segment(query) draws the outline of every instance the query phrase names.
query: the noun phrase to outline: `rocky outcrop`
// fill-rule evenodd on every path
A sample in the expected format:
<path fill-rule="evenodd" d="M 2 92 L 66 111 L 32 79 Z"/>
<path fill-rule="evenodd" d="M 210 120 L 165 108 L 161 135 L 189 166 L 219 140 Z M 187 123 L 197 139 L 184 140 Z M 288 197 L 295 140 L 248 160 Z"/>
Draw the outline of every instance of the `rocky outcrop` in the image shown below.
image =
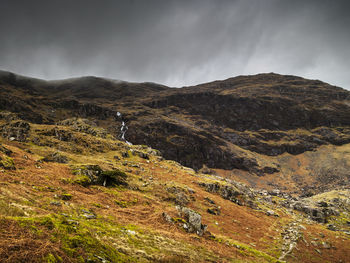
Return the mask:
<path fill-rule="evenodd" d="M 17 115 L 17 114 L 11 112 L 5 111 L 0 111 L 0 120 L 5 120 L 3 121 L 10 122 L 16 120 L 20 119 L 19 118 Z"/>
<path fill-rule="evenodd" d="M 332 207 L 322 206 L 319 205 L 315 206 L 310 205 L 305 203 L 301 201 L 294 203 L 293 205 L 293 209 L 300 211 L 306 214 L 311 219 L 320 223 L 327 223 L 330 216 L 335 215 L 335 216 L 339 215 L 339 211 Z"/>
<path fill-rule="evenodd" d="M 176 186 L 166 187 L 166 191 L 172 195 L 167 198 L 170 201 L 172 201 L 177 205 L 181 206 L 185 206 L 189 204 L 190 202 L 195 200 L 193 196 L 189 190 L 179 187 Z"/>
<path fill-rule="evenodd" d="M 9 140 L 13 141 L 13 140 L 22 142 L 26 141 L 29 135 L 30 127 L 29 123 L 24 121 L 18 120 L 5 124 L 0 126 L 0 132 L 1 136 Z"/>
<path fill-rule="evenodd" d="M 185 207 L 179 207 L 178 205 L 177 209 L 180 215 L 184 217 L 186 221 L 187 222 L 183 224 L 183 228 L 188 232 L 191 233 L 195 233 L 201 236 L 203 235 L 207 228 L 207 225 L 203 225 L 202 222 L 202 218 L 200 214 L 189 208 Z"/>
<path fill-rule="evenodd" d="M 306 198 L 294 199 L 288 198 L 284 200 L 281 204 L 285 207 L 290 208 L 303 213 L 310 219 L 320 223 L 328 223 L 329 219 L 333 216 L 339 216 L 341 211 L 345 211 L 347 214 L 350 209 L 350 201 L 347 205 L 347 199 L 341 200 L 343 199 L 335 198 L 330 201 L 314 201 L 312 196 L 311 198 Z"/>
<path fill-rule="evenodd" d="M 109 186 L 120 185 L 127 185 L 126 181 L 127 175 L 123 172 L 119 170 L 115 170 L 105 171 L 101 169 L 99 165 L 87 165 L 83 166 L 73 168 L 73 173 L 78 176 L 74 183 L 80 184 L 84 186 L 95 185 Z"/>
<path fill-rule="evenodd" d="M 52 136 L 59 140 L 60 141 L 70 142 L 74 142 L 77 143 L 78 141 L 78 140 L 72 131 L 57 126 L 57 127 L 49 129 L 49 130 L 42 132 L 42 135 L 47 136 Z"/>
<path fill-rule="evenodd" d="M 75 100 L 62 100 L 57 103 L 56 107 L 70 110 L 74 111 L 72 115 L 78 117 L 83 118 L 94 117 L 101 120 L 104 120 L 110 117 L 113 117 L 117 115 L 117 112 L 115 112 L 107 108 L 91 103 L 80 103 L 79 101 Z"/>
<path fill-rule="evenodd" d="M 48 162 L 66 163 L 70 162 L 69 161 L 69 158 L 59 152 L 55 152 L 53 153 L 52 153 L 48 155 L 44 158 L 43 157 L 43 161 Z"/>
<path fill-rule="evenodd" d="M 72 127 L 75 131 L 90 134 L 97 137 L 106 138 L 107 134 L 106 130 L 102 128 L 97 127 L 97 125 L 93 122 L 87 119 L 73 118 L 71 118 L 58 122 L 57 125 L 68 126 Z"/>
<path fill-rule="evenodd" d="M 252 208 L 256 208 L 256 205 L 254 201 L 255 195 L 256 194 L 247 187 L 242 184 L 232 185 L 224 185 L 217 183 L 202 183 L 204 182 L 198 184 L 202 187 L 205 188 L 206 191 L 219 194 L 222 198 L 229 200 L 239 205 L 243 206 L 248 206 Z"/>
<path fill-rule="evenodd" d="M 176 89 L 149 83 L 141 83 L 115 82 L 101 78 L 89 77 L 55 82 L 25 81 L 16 81 L 17 77 L 4 77 L 0 79 L 1 85 L 5 85 L 7 89 L 0 89 L 0 110 L 11 111 L 23 119 L 38 123 L 59 123 L 73 127 L 77 130 L 103 137 L 105 132 L 98 131 L 87 121 L 81 121 L 72 117 L 93 119 L 95 123 L 117 136 L 120 128 L 119 112 L 123 113 L 123 124 L 128 127 L 127 140 L 134 144 L 145 144 L 159 150 L 165 158 L 174 160 L 185 166 L 198 170 L 205 165 L 210 168 L 230 169 L 239 169 L 261 176 L 268 173 L 276 173 L 280 170 L 278 166 L 263 164 L 255 157 L 255 153 L 273 156 L 289 153 L 295 155 L 308 151 L 312 151 L 325 144 L 341 145 L 350 142 L 349 128 L 350 122 L 349 92 L 340 88 L 329 85 L 320 81 L 309 80 L 294 76 L 285 76 L 271 73 L 252 76 L 242 76 L 195 86 Z M 58 128 L 57 137 L 61 140 L 74 140 Z"/>
<path fill-rule="evenodd" d="M 283 241 L 282 248 L 282 253 L 280 257 L 279 256 L 279 260 L 284 260 L 284 258 L 292 252 L 295 247 L 296 249 L 298 240 L 302 237 L 302 230 L 306 229 L 304 226 L 299 224 L 299 222 L 292 222 L 286 226 L 283 232 L 281 233 Z"/>
<path fill-rule="evenodd" d="M 230 150 L 226 145 L 225 141 L 222 140 L 205 131 L 195 131 L 184 127 L 175 123 L 170 123 L 163 120 L 157 120 L 142 127 L 130 125 L 128 133 L 129 140 L 137 144 L 145 144 L 150 145 L 154 148 L 158 149 L 166 159 L 176 160 L 181 164 L 199 170 L 203 167 L 203 163 L 208 167 L 226 169 L 241 169 L 259 175 L 266 173 L 273 173 L 278 172 L 278 167 L 260 167 L 256 159 L 247 156 L 239 152 Z"/>

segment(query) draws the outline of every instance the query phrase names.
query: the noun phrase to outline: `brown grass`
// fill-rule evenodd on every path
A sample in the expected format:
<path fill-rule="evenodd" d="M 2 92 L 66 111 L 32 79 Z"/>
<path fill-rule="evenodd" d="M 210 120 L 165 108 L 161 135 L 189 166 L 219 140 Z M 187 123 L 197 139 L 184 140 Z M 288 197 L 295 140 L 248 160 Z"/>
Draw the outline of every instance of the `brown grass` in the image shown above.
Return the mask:
<path fill-rule="evenodd" d="M 39 262 L 43 262 L 44 260 L 49 254 L 53 254 L 59 256 L 65 262 L 73 262 L 61 251 L 60 244 L 54 243 L 50 241 L 50 235 L 44 232 L 39 236 L 28 229 L 19 225 L 17 221 L 1 218 L 0 219 L 0 256 L 1 262 L 5 263 L 24 262 L 32 263 Z"/>
<path fill-rule="evenodd" d="M 68 165 L 53 163 L 40 163 L 40 169 L 36 165 L 40 155 L 30 154 L 23 150 L 19 149 L 17 143 L 11 143 L 5 146 L 12 150 L 17 170 L 1 174 L 0 181 L 0 194 L 14 202 L 31 206 L 34 214 L 41 215 L 66 213 L 73 214 L 83 207 L 95 212 L 100 218 L 106 218 L 117 225 L 135 225 L 144 231 L 150 231 L 156 235 L 175 240 L 183 244 L 202 248 L 220 258 L 223 262 L 235 259 L 245 261 L 266 260 L 247 253 L 239 253 L 240 250 L 219 240 L 221 238 L 233 240 L 248 245 L 253 249 L 263 251 L 269 251 L 273 242 L 280 240 L 280 231 L 291 218 L 281 212 L 279 218 L 268 216 L 261 212 L 237 205 L 227 200 L 222 199 L 219 195 L 206 192 L 203 188 L 199 187 L 198 182 L 204 180 L 201 176 L 165 161 L 159 162 L 152 159 L 149 163 L 145 160 L 137 157 L 128 158 L 128 162 L 137 162 L 144 170 L 121 165 L 125 160 L 117 161 L 113 160 L 114 153 L 107 153 L 103 155 L 104 160 L 110 161 L 114 167 L 128 171 L 131 186 L 139 187 L 139 190 L 107 188 L 100 186 L 85 187 L 68 182 L 75 178 Z M 35 234 L 29 229 L 20 225 L 14 220 L 2 217 L 0 224 L 0 258 L 7 262 L 41 262 L 49 253 L 60 256 L 67 263 L 70 259 L 62 250 L 59 243 L 50 242 L 50 233 L 45 231 L 40 235 Z M 185 187 L 189 187 L 196 191 L 193 195 L 195 199 L 188 206 L 201 214 L 203 223 L 208 225 L 208 230 L 219 239 L 214 240 L 187 233 L 180 227 L 168 224 L 162 217 L 162 212 L 166 212 L 174 217 L 178 217 L 174 204 L 163 199 L 167 196 L 166 188 L 173 184 Z M 348 255 L 350 245 L 349 240 L 340 242 L 335 239 L 335 233 L 327 231 L 327 235 L 338 249 L 323 254 L 324 260 L 345 259 Z M 308 258 L 317 258 L 318 253 L 300 243 L 299 250 L 294 250 L 292 259 L 301 262 L 314 262 Z M 163 255 L 158 262 L 198 262 L 198 252 L 193 251 L 195 257 L 190 259 L 188 254 Z M 204 200 L 205 196 L 215 201 L 216 205 L 221 207 L 221 215 L 217 216 L 207 213 L 208 204 Z M 68 193 L 73 196 L 66 206 L 61 199 L 62 206 L 53 206 L 48 203 L 57 199 L 53 196 Z M 319 227 L 309 226 L 308 230 L 312 235 L 323 229 Z M 143 187 L 142 177 L 146 182 L 151 175 L 153 179 L 149 186 Z M 88 157 L 98 163 L 102 163 L 99 155 Z M 16 214 L 6 214 L 0 211 L 3 217 Z M 307 252 L 312 256 L 306 257 Z M 127 204 L 121 207 L 120 203 Z"/>

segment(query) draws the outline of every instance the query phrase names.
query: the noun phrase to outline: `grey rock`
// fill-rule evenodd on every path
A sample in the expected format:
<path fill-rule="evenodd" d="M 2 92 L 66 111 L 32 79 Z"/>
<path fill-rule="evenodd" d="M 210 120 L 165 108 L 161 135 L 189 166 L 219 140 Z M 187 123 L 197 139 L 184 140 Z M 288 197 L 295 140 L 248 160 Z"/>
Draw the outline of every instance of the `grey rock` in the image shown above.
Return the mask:
<path fill-rule="evenodd" d="M 188 204 L 189 202 L 189 200 L 187 196 L 182 192 L 178 193 L 177 192 L 175 199 L 175 204 L 183 206 Z"/>
<path fill-rule="evenodd" d="M 256 208 L 256 205 L 254 201 L 255 195 L 249 188 L 243 185 L 238 184 L 237 182 L 235 185 L 233 181 L 228 181 L 232 184 L 228 185 L 224 185 L 217 183 L 199 183 L 200 186 L 206 189 L 206 191 L 213 193 L 217 193 L 223 198 L 231 201 L 239 205 L 243 205 L 248 206 L 252 208 Z"/>
<path fill-rule="evenodd" d="M 173 224 L 173 222 L 171 216 L 165 212 L 163 212 L 162 215 L 166 222 Z"/>
<path fill-rule="evenodd" d="M 51 162 L 64 163 L 68 163 L 69 160 L 68 157 L 67 157 L 63 155 L 59 152 L 55 152 L 45 157 L 43 160 L 47 162 Z"/>
<path fill-rule="evenodd" d="M 5 125 L 0 126 L 0 135 L 5 138 L 22 142 L 26 141 L 28 136 L 29 136 L 30 127 L 29 123 L 19 120 L 15 121 L 13 121 L 9 123 L 3 124 Z"/>
<path fill-rule="evenodd" d="M 95 136 L 103 138 L 106 138 L 107 134 L 106 130 L 97 126 L 95 123 L 90 120 L 86 119 L 78 118 L 71 118 L 59 122 L 57 125 L 70 126 L 76 131 L 86 133 Z"/>
<path fill-rule="evenodd" d="M 175 186 L 171 186 L 171 187 L 166 188 L 167 192 L 168 192 L 174 195 L 174 197 L 169 198 L 172 199 L 175 203 L 177 205 L 181 206 L 185 206 L 189 203 L 191 199 L 195 199 L 193 198 L 192 198 L 187 194 L 187 190 L 180 187 Z"/>
<path fill-rule="evenodd" d="M 188 232 L 192 233 L 196 233 L 201 236 L 206 230 L 207 226 L 202 224 L 201 220 L 202 218 L 200 214 L 191 209 L 186 207 L 181 207 L 183 208 L 179 208 L 180 212 L 184 217 L 187 223 L 186 226 L 186 228 L 184 227 Z"/>
<path fill-rule="evenodd" d="M 315 206 L 315 204 L 301 200 L 293 204 L 293 209 L 302 212 L 306 214 L 313 220 L 320 223 L 327 223 L 328 221 L 328 217 L 334 215 L 339 215 L 339 211 L 336 209 L 327 205 L 326 207 L 324 203 L 322 203 L 322 206 Z"/>
<path fill-rule="evenodd" d="M 268 210 L 267 212 L 266 210 L 266 215 L 271 216 L 279 217 L 280 216 L 276 213 L 274 213 L 276 212 L 272 210 Z"/>
<path fill-rule="evenodd" d="M 82 212 L 81 217 L 83 217 L 87 219 L 96 219 L 97 217 L 95 214 L 89 211 L 82 209 L 81 212 Z"/>

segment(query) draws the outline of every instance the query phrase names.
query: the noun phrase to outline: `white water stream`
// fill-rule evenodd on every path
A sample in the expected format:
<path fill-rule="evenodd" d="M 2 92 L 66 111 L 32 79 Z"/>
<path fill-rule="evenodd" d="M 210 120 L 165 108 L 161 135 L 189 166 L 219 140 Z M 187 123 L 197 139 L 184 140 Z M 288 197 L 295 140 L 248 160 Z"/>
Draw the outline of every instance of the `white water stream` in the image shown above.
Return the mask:
<path fill-rule="evenodd" d="M 122 114 L 119 112 L 117 112 L 117 117 L 122 119 L 122 125 L 120 129 L 120 138 L 128 144 L 131 145 L 133 145 L 125 139 L 125 135 L 128 129 L 128 127 L 125 122 L 122 118 Z"/>

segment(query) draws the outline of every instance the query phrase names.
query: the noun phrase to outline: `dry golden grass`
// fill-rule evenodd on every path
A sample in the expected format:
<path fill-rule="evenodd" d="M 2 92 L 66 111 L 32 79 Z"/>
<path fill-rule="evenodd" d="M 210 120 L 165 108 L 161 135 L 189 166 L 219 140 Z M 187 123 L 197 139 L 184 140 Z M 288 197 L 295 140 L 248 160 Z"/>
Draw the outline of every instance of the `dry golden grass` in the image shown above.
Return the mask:
<path fill-rule="evenodd" d="M 287 223 L 293 218 L 281 210 L 280 217 L 269 217 L 262 212 L 238 205 L 215 194 L 207 192 L 197 183 L 208 180 L 207 176 L 182 167 L 171 161 L 162 161 L 155 156 L 151 156 L 149 161 L 133 155 L 127 158 L 121 157 L 121 153 L 127 149 L 126 145 L 120 142 L 86 136 L 90 144 L 101 143 L 105 145 L 112 142 L 117 146 L 112 150 L 106 146 L 99 152 L 76 153 L 72 147 L 67 147 L 63 153 L 71 159 L 69 164 L 49 163 L 40 161 L 45 154 L 57 148 L 1 141 L 3 144 L 14 152 L 12 156 L 18 169 L 13 171 L 9 170 L 0 173 L 0 194 L 1 200 L 18 204 L 11 213 L 8 203 L 0 212 L 1 222 L 0 239 L 0 257 L 6 262 L 19 262 L 29 259 L 25 262 L 48 262 L 50 254 L 64 262 L 78 262 L 78 259 L 63 248 L 64 242 L 60 228 L 62 213 L 69 215 L 72 220 L 79 222 L 78 232 L 69 235 L 81 235 L 85 228 L 94 238 L 88 246 L 83 243 L 76 248 L 87 258 L 91 247 L 99 242 L 108 247 L 103 251 L 120 251 L 124 255 L 120 260 L 134 262 L 140 260 L 147 261 L 147 256 L 137 258 L 137 250 L 140 255 L 153 256 L 149 261 L 160 262 L 275 262 L 281 242 L 281 232 Z M 162 216 L 163 211 L 175 218 L 180 217 L 166 190 L 169 186 L 188 187 L 194 191 L 193 196 L 194 200 L 187 205 L 202 215 L 203 223 L 208 225 L 208 231 L 217 238 L 211 238 L 208 234 L 202 237 L 187 233 L 179 225 L 167 223 Z M 70 166 L 79 164 L 97 164 L 106 169 L 118 168 L 128 174 L 129 188 L 95 186 L 85 187 L 72 183 L 75 177 Z M 310 225 L 307 230 L 308 235 L 316 235 L 317 231 L 324 231 L 337 248 L 336 252 L 322 254 L 324 262 L 335 260 L 346 260 L 349 255 L 347 248 L 350 244 L 348 239 L 337 242 L 336 234 L 318 226 Z M 318 257 L 318 253 L 299 242 L 291 260 L 306 262 L 317 262 L 313 259 Z M 217 216 L 207 213 L 208 204 L 204 199 L 208 197 L 221 207 L 221 215 Z M 34 222 L 44 217 L 53 218 L 55 227 L 51 230 Z M 97 214 L 97 219 L 90 221 L 81 218 L 81 208 Z M 238 175 L 232 172 L 217 170 L 218 174 L 233 178 Z M 34 219 L 33 224 L 21 225 L 21 218 Z M 58 197 L 63 194 L 71 194 L 71 200 L 65 201 Z M 245 245 L 244 249 L 229 244 L 229 240 Z M 304 156 L 299 156 L 298 160 L 305 165 L 310 161 Z M 136 231 L 135 237 L 126 235 L 124 229 Z M 287 159 L 291 166 L 297 166 L 296 159 Z M 52 127 L 36 125 L 37 130 L 49 129 Z M 50 241 L 55 233 L 60 237 L 54 242 Z M 42 138 L 42 141 L 51 142 L 51 138 Z M 61 205 L 53 205 L 52 202 L 59 202 Z M 113 156 L 118 156 L 121 160 L 116 160 Z M 245 178 L 243 173 L 240 178 Z"/>

